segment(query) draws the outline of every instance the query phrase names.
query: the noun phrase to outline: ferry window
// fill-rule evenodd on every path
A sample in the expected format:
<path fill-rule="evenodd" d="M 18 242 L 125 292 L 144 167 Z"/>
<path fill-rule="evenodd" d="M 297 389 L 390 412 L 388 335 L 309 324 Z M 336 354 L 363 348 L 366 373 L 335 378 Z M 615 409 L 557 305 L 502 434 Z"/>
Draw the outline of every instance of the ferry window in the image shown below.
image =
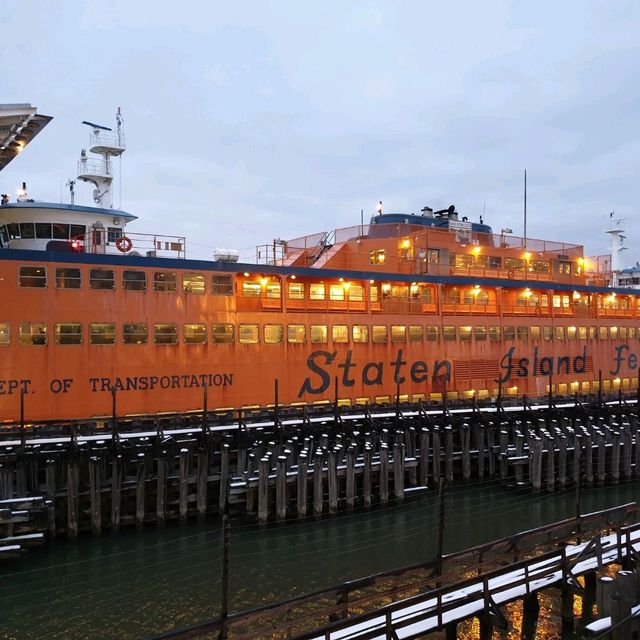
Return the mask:
<path fill-rule="evenodd" d="M 51 223 L 35 223 L 35 230 L 36 238 L 41 239 L 51 239 L 52 235 Z"/>
<path fill-rule="evenodd" d="M 635 339 L 637 334 L 636 328 L 634 327 L 629 327 L 628 330 L 628 335 L 629 339 Z"/>
<path fill-rule="evenodd" d="M 115 323 L 91 323 L 89 326 L 89 335 L 91 344 L 104 345 L 108 345 L 115 344 Z"/>
<path fill-rule="evenodd" d="M 443 328 L 443 337 L 444 341 L 456 341 L 456 326 L 446 325 Z"/>
<path fill-rule="evenodd" d="M 238 330 L 238 338 L 240 343 L 245 344 L 253 344 L 258 343 L 258 324 L 240 324 Z"/>
<path fill-rule="evenodd" d="M 372 341 L 375 343 L 386 343 L 388 339 L 388 327 L 385 325 L 372 325 Z"/>
<path fill-rule="evenodd" d="M 420 325 L 410 325 L 408 329 L 409 341 L 412 342 L 421 342 L 423 339 L 423 327 Z"/>
<path fill-rule="evenodd" d="M 306 329 L 305 325 L 297 324 L 293 325 L 289 324 L 288 327 L 288 343 L 306 343 Z"/>
<path fill-rule="evenodd" d="M 340 301 L 345 299 L 345 290 L 343 284 L 330 284 L 329 295 L 330 300 Z"/>
<path fill-rule="evenodd" d="M 53 239 L 64 240 L 69 240 L 70 225 L 68 224 L 56 223 L 52 223 L 52 235 Z"/>
<path fill-rule="evenodd" d="M 217 295 L 233 295 L 233 281 L 231 275 L 212 275 L 212 294 Z"/>
<path fill-rule="evenodd" d="M 611 326 L 610 328 L 609 326 L 610 338 L 613 339 L 617 339 L 618 337 L 618 327 L 616 326 Z"/>
<path fill-rule="evenodd" d="M 569 326 L 565 329 L 567 329 L 567 340 L 575 340 L 576 338 L 577 332 L 577 328 L 574 326 Z"/>
<path fill-rule="evenodd" d="M 450 265 L 460 268 L 469 268 L 473 266 L 473 256 L 466 254 L 450 254 Z"/>
<path fill-rule="evenodd" d="M 510 270 L 523 269 L 525 265 L 525 259 L 510 258 L 506 257 L 504 260 L 504 269 Z"/>
<path fill-rule="evenodd" d="M 348 299 L 351 301 L 364 301 L 364 287 L 359 284 L 351 284 L 348 290 Z"/>
<path fill-rule="evenodd" d="M 20 223 L 20 237 L 23 239 L 34 239 L 35 235 L 34 224 L 32 223 Z"/>
<path fill-rule="evenodd" d="M 486 341 L 487 337 L 487 328 L 484 326 L 475 326 L 474 329 L 474 339 L 477 341 Z"/>
<path fill-rule="evenodd" d="M 147 344 L 148 340 L 148 331 L 146 323 L 127 323 L 123 325 L 123 343 L 126 344 L 138 345 Z"/>
<path fill-rule="evenodd" d="M 571 274 L 571 263 L 569 262 L 560 261 L 558 264 L 558 269 L 559 273 L 569 275 Z"/>
<path fill-rule="evenodd" d="M 501 339 L 501 327 L 499 326 L 489 326 L 489 340 L 492 341 L 500 341 Z"/>
<path fill-rule="evenodd" d="M 472 337 L 472 327 L 470 326 L 463 326 L 459 327 L 459 337 L 461 341 L 470 341 Z"/>
<path fill-rule="evenodd" d="M 304 290 L 305 286 L 304 283 L 296 282 L 288 282 L 288 298 L 296 300 L 303 300 L 305 292 Z"/>
<path fill-rule="evenodd" d="M 153 276 L 154 282 L 154 291 L 159 292 L 173 292 L 177 291 L 177 277 L 175 272 L 154 272 Z"/>
<path fill-rule="evenodd" d="M 205 324 L 184 324 L 184 340 L 185 344 L 206 344 L 207 340 L 207 329 Z"/>
<path fill-rule="evenodd" d="M 228 344 L 233 343 L 234 333 L 233 324 L 212 324 L 212 342 L 220 344 Z"/>
<path fill-rule="evenodd" d="M 20 239 L 20 229 L 19 224 L 15 223 L 11 223 L 7 225 L 7 231 L 9 235 L 10 239 Z"/>
<path fill-rule="evenodd" d="M 518 326 L 517 329 L 517 338 L 520 340 L 528 340 L 529 338 L 529 328 L 525 326 Z"/>
<path fill-rule="evenodd" d="M 259 283 L 252 282 L 248 282 L 244 281 L 242 285 L 242 293 L 243 297 L 261 297 L 262 288 Z"/>
<path fill-rule="evenodd" d="M 556 325 L 554 334 L 556 340 L 565 340 L 565 327 L 561 326 L 557 326 Z"/>
<path fill-rule="evenodd" d="M 431 286 L 422 285 L 418 285 L 419 296 L 420 300 L 424 303 L 428 304 L 433 302 L 433 292 Z"/>
<path fill-rule="evenodd" d="M 47 327 L 45 323 L 33 322 L 21 322 L 19 326 L 19 344 L 26 346 L 42 346 L 47 345 Z"/>
<path fill-rule="evenodd" d="M 310 284 L 310 300 L 325 300 L 325 284 L 321 283 Z"/>
<path fill-rule="evenodd" d="M 55 326 L 55 343 L 61 345 L 76 345 L 82 343 L 82 325 L 79 323 L 57 323 Z"/>
<path fill-rule="evenodd" d="M 386 256 L 385 249 L 379 249 L 371 251 L 369 254 L 370 258 L 370 264 L 384 264 Z"/>
<path fill-rule="evenodd" d="M 599 338 L 600 340 L 604 340 L 608 339 L 608 328 L 605 326 L 600 326 L 599 329 Z"/>
<path fill-rule="evenodd" d="M 59 289 L 80 289 L 82 284 L 81 277 L 81 271 L 79 268 L 57 267 L 55 271 L 55 287 Z"/>
<path fill-rule="evenodd" d="M 332 325 L 332 341 L 335 343 L 346 343 L 349 341 L 348 328 L 346 325 Z"/>
<path fill-rule="evenodd" d="M 283 329 L 282 325 L 278 324 L 265 324 L 264 327 L 264 340 L 265 344 L 277 344 L 283 342 Z"/>
<path fill-rule="evenodd" d="M 354 325 L 352 328 L 352 338 L 354 343 L 365 343 L 369 342 L 369 329 L 367 325 Z"/>
<path fill-rule="evenodd" d="M 178 333 L 177 324 L 173 323 L 156 323 L 154 326 L 154 342 L 158 345 L 176 345 L 178 342 Z"/>
<path fill-rule="evenodd" d="M 10 325 L 7 323 L 0 323 L 0 346 L 8 346 L 10 343 Z"/>
<path fill-rule="evenodd" d="M 503 340 L 507 341 L 511 341 L 515 339 L 515 327 L 513 326 L 507 326 L 503 327 Z"/>
<path fill-rule="evenodd" d="M 452 288 L 447 288 L 445 291 L 445 302 L 451 304 L 459 304 L 461 300 L 460 291 L 456 286 Z"/>
<path fill-rule="evenodd" d="M 45 288 L 47 285 L 47 276 L 46 267 L 42 266 L 19 266 L 19 287 Z"/>
<path fill-rule="evenodd" d="M 266 298 L 271 299 L 279 299 L 281 296 L 281 286 L 279 282 L 273 281 L 266 284 Z"/>
<path fill-rule="evenodd" d="M 310 325 L 310 339 L 311 343 L 318 344 L 327 344 L 328 330 L 327 325 Z"/>
<path fill-rule="evenodd" d="M 546 341 L 551 341 L 553 338 L 553 327 L 549 326 L 544 326 L 543 329 L 543 339 Z"/>
<path fill-rule="evenodd" d="M 90 289 L 99 290 L 112 290 L 115 288 L 114 275 L 114 271 L 106 269 L 90 269 L 89 280 L 89 285 Z"/>
<path fill-rule="evenodd" d="M 123 236 L 123 232 L 121 228 L 113 227 L 107 227 L 107 243 L 115 243 L 117 239 Z"/>
<path fill-rule="evenodd" d="M 369 291 L 369 298 L 371 302 L 378 302 L 379 298 L 379 294 L 377 285 L 371 284 Z"/>
<path fill-rule="evenodd" d="M 70 239 L 83 239 L 86 229 L 85 225 L 76 225 L 70 224 Z"/>
<path fill-rule="evenodd" d="M 391 297 L 397 299 L 407 299 L 409 296 L 409 285 L 392 285 L 391 290 Z"/>
<path fill-rule="evenodd" d="M 597 340 L 598 338 L 598 328 L 593 326 L 588 327 L 589 335 L 589 339 L 592 340 Z"/>
<path fill-rule="evenodd" d="M 146 273 L 143 271 L 124 270 L 122 274 L 122 285 L 124 290 L 135 291 L 145 291 L 147 287 L 146 277 Z"/>
<path fill-rule="evenodd" d="M 388 283 L 384 283 L 381 285 L 382 293 L 382 298 L 387 300 L 390 296 L 391 290 L 391 285 Z"/>
<path fill-rule="evenodd" d="M 391 325 L 391 342 L 406 342 L 406 326 L 402 325 Z"/>
<path fill-rule="evenodd" d="M 205 277 L 203 274 L 193 273 L 183 273 L 182 278 L 183 293 L 197 294 L 201 295 L 205 293 Z"/>
<path fill-rule="evenodd" d="M 432 342 L 438 342 L 439 338 L 439 326 L 427 326 L 425 329 L 426 340 Z"/>
<path fill-rule="evenodd" d="M 627 327 L 620 327 L 619 330 L 619 338 L 622 340 L 626 340 L 627 338 Z"/>
<path fill-rule="evenodd" d="M 587 327 L 583 326 L 579 326 L 581 327 L 578 327 L 578 339 L 581 340 L 586 340 L 587 338 Z"/>
<path fill-rule="evenodd" d="M 537 261 L 535 260 L 530 262 L 529 271 L 533 272 L 542 273 L 548 273 L 550 269 L 550 263 L 547 261 Z"/>
<path fill-rule="evenodd" d="M 530 329 L 530 335 L 532 340 L 540 341 L 541 337 L 541 330 L 540 326 L 531 326 Z"/>

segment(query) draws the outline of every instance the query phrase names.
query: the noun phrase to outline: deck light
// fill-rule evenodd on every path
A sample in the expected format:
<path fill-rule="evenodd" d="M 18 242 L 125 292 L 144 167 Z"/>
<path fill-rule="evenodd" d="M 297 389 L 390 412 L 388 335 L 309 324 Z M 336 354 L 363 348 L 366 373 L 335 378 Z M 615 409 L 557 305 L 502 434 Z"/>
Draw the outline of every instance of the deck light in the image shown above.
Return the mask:
<path fill-rule="evenodd" d="M 245 277 L 249 277 L 250 274 L 248 272 L 244 272 L 243 275 Z"/>
<path fill-rule="evenodd" d="M 476 245 L 476 246 L 473 247 L 472 252 L 475 256 L 477 256 L 479 255 L 481 251 L 481 247 Z"/>
<path fill-rule="evenodd" d="M 343 288 L 348 291 L 350 289 L 351 283 L 349 282 L 344 282 L 343 284 Z"/>
<path fill-rule="evenodd" d="M 291 275 L 291 279 L 294 280 L 296 279 L 296 275 Z"/>
<path fill-rule="evenodd" d="M 411 243 L 409 239 L 405 239 L 402 241 L 402 245 L 401 245 L 403 249 L 409 249 L 411 245 Z"/>
<path fill-rule="evenodd" d="M 266 286 L 268 281 L 268 279 L 264 277 L 263 276 L 260 280 L 260 283 L 262 286 Z"/>
<path fill-rule="evenodd" d="M 523 295 L 526 297 L 530 297 L 532 294 L 531 289 L 529 288 L 525 288 Z"/>
<path fill-rule="evenodd" d="M 527 261 L 528 262 L 531 258 L 531 253 L 529 252 L 524 252 L 523 255 L 523 259 Z"/>
<path fill-rule="evenodd" d="M 370 284 L 374 284 L 375 281 L 372 279 L 368 282 L 370 282 Z"/>
<path fill-rule="evenodd" d="M 579 300 L 581 299 L 581 295 L 579 292 L 575 291 L 573 293 L 573 299 L 575 300 Z"/>

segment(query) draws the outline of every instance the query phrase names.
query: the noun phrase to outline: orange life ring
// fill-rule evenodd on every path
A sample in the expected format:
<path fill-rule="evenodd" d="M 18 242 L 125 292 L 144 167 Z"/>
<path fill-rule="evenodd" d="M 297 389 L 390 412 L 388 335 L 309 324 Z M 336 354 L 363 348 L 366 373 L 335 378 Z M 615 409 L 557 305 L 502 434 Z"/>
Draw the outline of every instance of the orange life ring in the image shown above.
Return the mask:
<path fill-rule="evenodd" d="M 118 250 L 124 253 L 128 252 L 132 248 L 133 244 L 131 240 L 126 236 L 121 236 L 116 239 L 115 243 Z"/>

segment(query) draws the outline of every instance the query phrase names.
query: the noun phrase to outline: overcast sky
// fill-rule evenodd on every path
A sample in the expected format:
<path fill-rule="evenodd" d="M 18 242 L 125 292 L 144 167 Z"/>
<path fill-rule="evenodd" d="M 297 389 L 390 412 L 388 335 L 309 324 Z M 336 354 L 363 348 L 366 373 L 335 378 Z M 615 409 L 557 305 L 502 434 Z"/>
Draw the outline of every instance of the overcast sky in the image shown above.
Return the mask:
<path fill-rule="evenodd" d="M 419 211 L 425 204 L 440 209 L 454 203 L 460 212 L 475 220 L 486 209 L 485 220 L 499 233 L 503 226 L 522 233 L 523 169 L 528 171 L 529 237 L 585 243 L 589 255 L 608 251 L 604 229 L 610 210 L 624 217 L 630 245 L 627 263 L 640 258 L 639 182 L 640 54 L 640 1 L 569 2 L 427 1 L 218 2 L 3 0 L 1 4 L 0 102 L 30 102 L 55 119 L 0 176 L 0 191 L 14 193 L 22 180 L 27 180 L 32 198 L 60 202 L 62 183 L 75 176 L 77 156 L 89 138 L 84 119 L 112 126 L 117 106 L 123 107 L 128 148 L 122 160 L 122 208 L 141 217 L 130 230 L 185 235 L 190 257 L 210 257 L 214 246 L 238 248 L 248 258 L 253 245 L 359 223 L 361 207 L 368 218 L 381 199 L 387 211 Z M 81 202 L 90 203 L 90 186 L 78 188 Z"/>

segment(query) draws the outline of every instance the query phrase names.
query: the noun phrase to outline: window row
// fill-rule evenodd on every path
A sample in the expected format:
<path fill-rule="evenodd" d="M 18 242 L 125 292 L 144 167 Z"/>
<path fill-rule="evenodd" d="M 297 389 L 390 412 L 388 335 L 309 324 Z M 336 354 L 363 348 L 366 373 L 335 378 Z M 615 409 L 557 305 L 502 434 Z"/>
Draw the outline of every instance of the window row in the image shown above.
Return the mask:
<path fill-rule="evenodd" d="M 46 288 L 48 283 L 47 266 L 20 266 L 19 271 L 19 287 Z M 83 287 L 83 273 L 81 269 L 76 267 L 55 267 L 54 284 L 56 289 L 79 289 Z M 114 270 L 101 268 L 91 268 L 88 272 L 88 283 L 90 289 L 99 290 L 114 290 L 116 286 L 116 274 Z M 147 278 L 147 272 L 140 270 L 123 270 L 121 276 L 121 286 L 123 290 L 136 291 L 146 291 L 148 287 Z M 152 272 L 152 287 L 155 292 L 176 292 L 178 288 L 178 277 L 176 272 L 162 271 Z M 204 294 L 206 287 L 205 274 L 184 272 L 182 276 L 182 289 L 184 293 Z M 212 275 L 211 280 L 211 293 L 215 295 L 233 295 L 233 277 L 229 275 Z"/>
<path fill-rule="evenodd" d="M 313 324 L 309 326 L 302 324 L 240 324 L 235 327 L 232 323 L 213 324 L 210 329 L 203 323 L 187 323 L 182 326 L 182 339 L 185 344 L 206 344 L 209 340 L 213 343 L 228 344 L 236 341 L 241 344 L 263 344 L 298 343 L 327 344 L 330 338 L 332 343 L 360 343 L 437 342 L 441 339 L 445 341 L 474 341 L 553 340 L 578 340 L 635 339 L 640 333 L 636 327 L 510 326 L 448 326 L 396 325 L 327 325 Z M 49 341 L 46 322 L 21 322 L 18 327 L 18 342 L 22 345 L 47 345 Z M 54 335 L 55 345 L 83 344 L 83 324 L 74 322 L 54 324 Z M 88 328 L 88 340 L 90 344 L 116 344 L 116 323 L 89 323 Z M 149 340 L 149 330 L 146 323 L 124 323 L 122 327 L 122 343 L 127 344 L 147 344 Z M 178 323 L 154 323 L 152 327 L 154 344 L 179 344 Z M 10 323 L 0 323 L 0 346 L 8 346 L 11 341 Z"/>

